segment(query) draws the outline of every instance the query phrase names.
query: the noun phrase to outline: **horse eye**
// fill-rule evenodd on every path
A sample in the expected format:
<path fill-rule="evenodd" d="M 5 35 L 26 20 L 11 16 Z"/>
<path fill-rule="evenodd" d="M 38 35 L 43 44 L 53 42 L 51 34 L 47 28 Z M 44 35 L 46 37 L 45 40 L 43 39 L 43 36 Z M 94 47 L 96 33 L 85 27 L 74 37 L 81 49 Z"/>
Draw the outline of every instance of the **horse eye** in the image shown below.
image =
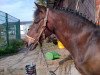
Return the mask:
<path fill-rule="evenodd" d="M 28 32 L 30 29 L 29 27 Z"/>
<path fill-rule="evenodd" d="M 35 24 L 39 23 L 37 22 L 39 21 L 34 21 Z"/>

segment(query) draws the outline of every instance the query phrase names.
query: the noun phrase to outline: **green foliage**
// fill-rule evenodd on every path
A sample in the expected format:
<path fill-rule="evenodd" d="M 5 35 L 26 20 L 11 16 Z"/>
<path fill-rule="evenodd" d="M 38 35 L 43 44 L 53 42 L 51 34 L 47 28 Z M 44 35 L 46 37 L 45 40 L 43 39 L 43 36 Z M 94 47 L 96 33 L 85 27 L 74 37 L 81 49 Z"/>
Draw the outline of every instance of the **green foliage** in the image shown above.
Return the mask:
<path fill-rule="evenodd" d="M 9 46 L 13 46 L 14 48 L 18 48 L 22 47 L 24 43 L 23 42 L 22 40 L 18 40 L 14 39 L 10 41 Z"/>
<path fill-rule="evenodd" d="M 17 40 L 13 39 L 12 41 L 11 39 L 9 45 L 4 47 L 0 48 L 0 56 L 3 56 L 9 54 L 17 53 L 19 50 L 19 48 L 23 47 L 24 44 L 22 40 Z"/>
<path fill-rule="evenodd" d="M 46 0 L 37 0 L 37 3 L 41 5 L 46 6 Z"/>

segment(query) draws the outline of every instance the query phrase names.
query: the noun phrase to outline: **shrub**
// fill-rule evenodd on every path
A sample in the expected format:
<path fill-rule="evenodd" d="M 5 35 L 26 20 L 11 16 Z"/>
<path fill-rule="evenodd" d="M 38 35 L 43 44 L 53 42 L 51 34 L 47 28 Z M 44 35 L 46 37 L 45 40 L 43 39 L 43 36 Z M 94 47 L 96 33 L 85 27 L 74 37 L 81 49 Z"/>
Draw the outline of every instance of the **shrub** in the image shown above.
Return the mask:
<path fill-rule="evenodd" d="M 23 45 L 24 44 L 22 40 L 16 40 L 14 39 L 10 41 L 9 46 L 13 46 L 15 48 L 21 48 Z"/>
<path fill-rule="evenodd" d="M 10 39 L 9 45 L 4 47 L 0 48 L 0 56 L 3 56 L 9 54 L 17 53 L 19 50 L 19 48 L 23 47 L 23 43 L 24 44 L 22 40 L 18 40 L 15 39 L 11 40 Z"/>

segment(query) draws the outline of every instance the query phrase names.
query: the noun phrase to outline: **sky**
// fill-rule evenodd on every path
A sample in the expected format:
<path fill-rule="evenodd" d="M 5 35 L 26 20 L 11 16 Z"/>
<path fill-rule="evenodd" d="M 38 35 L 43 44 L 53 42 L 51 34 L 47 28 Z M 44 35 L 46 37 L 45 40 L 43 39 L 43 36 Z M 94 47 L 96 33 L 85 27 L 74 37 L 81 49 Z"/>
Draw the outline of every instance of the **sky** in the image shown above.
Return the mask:
<path fill-rule="evenodd" d="M 21 20 L 22 21 L 32 21 L 33 19 L 33 13 L 35 9 L 35 7 L 34 2 L 37 0 L 0 0 L 0 11 L 2 11 L 7 13 Z"/>

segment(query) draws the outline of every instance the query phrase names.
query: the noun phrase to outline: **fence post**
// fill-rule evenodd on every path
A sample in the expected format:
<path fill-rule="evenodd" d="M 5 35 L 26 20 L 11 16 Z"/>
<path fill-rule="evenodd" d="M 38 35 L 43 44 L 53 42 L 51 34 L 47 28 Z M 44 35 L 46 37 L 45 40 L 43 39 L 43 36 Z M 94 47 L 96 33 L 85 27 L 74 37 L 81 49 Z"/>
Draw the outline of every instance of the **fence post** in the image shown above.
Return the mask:
<path fill-rule="evenodd" d="M 9 33 L 8 22 L 8 15 L 9 14 L 5 13 L 6 17 L 5 16 L 6 21 L 5 25 L 6 23 L 6 35 L 7 45 L 9 45 Z"/>
<path fill-rule="evenodd" d="M 20 39 L 21 38 L 20 33 L 20 19 L 16 24 L 16 39 Z"/>

